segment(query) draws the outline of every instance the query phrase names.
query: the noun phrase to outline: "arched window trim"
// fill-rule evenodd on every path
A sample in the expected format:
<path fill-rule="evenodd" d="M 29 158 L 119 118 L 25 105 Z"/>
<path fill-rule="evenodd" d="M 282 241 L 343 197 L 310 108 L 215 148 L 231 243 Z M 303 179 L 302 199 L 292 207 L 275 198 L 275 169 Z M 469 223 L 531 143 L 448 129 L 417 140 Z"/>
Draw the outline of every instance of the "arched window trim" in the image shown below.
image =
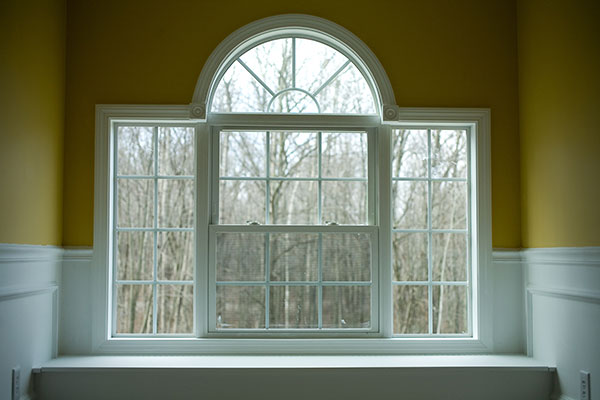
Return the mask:
<path fill-rule="evenodd" d="M 266 18 L 253 22 L 235 31 L 220 43 L 207 60 L 198 78 L 190 108 L 191 118 L 206 119 L 216 87 L 227 70 L 243 53 L 256 46 L 269 41 L 285 37 L 294 37 L 315 40 L 332 47 L 348 58 L 361 72 L 372 90 L 377 112 L 382 121 L 394 121 L 398 119 L 399 111 L 391 84 L 383 67 L 375 55 L 365 43 L 348 30 L 330 21 L 317 17 L 299 14 L 287 14 Z"/>

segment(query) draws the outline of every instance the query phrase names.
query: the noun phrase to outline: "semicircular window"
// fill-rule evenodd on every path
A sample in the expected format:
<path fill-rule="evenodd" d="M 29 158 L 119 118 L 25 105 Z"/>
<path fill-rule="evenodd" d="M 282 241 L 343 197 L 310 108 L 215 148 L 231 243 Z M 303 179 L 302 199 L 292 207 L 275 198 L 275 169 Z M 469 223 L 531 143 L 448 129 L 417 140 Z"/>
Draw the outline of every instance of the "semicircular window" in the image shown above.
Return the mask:
<path fill-rule="evenodd" d="M 377 110 L 372 88 L 355 64 L 343 54 L 329 46 L 314 40 L 299 38 L 283 38 L 269 41 L 252 48 L 236 59 L 226 71 L 218 84 L 212 100 L 211 111 L 222 113 L 232 112 L 251 113 L 316 113 L 339 114 L 375 114 Z"/>

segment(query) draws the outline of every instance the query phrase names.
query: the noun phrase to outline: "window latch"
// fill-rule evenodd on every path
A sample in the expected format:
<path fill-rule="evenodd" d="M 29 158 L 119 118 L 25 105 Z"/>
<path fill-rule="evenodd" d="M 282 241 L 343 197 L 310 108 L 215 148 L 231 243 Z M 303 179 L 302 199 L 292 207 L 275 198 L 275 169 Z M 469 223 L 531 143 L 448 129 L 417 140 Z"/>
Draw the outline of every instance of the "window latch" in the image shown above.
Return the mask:
<path fill-rule="evenodd" d="M 246 223 L 248 225 L 261 225 L 258 221 L 252 220 L 247 220 Z"/>
<path fill-rule="evenodd" d="M 326 220 L 325 223 L 325 225 L 330 226 L 336 226 L 340 225 L 338 223 L 334 221 L 330 221 Z"/>

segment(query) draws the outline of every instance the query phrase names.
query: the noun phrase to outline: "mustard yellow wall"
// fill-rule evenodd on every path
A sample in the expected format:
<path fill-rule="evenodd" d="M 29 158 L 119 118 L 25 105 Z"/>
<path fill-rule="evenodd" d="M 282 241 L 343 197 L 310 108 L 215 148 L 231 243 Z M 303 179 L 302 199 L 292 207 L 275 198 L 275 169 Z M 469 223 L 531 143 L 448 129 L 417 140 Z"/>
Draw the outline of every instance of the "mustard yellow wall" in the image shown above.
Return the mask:
<path fill-rule="evenodd" d="M 1 0 L 0 5 L 0 243 L 39 244 L 61 245 L 62 241 L 62 168 L 63 164 L 65 36 L 65 0 Z"/>
<path fill-rule="evenodd" d="M 259 18 L 284 13 L 306 13 L 329 19 L 349 29 L 367 43 L 381 61 L 391 80 L 399 106 L 440 107 L 490 107 L 492 111 L 493 217 L 493 242 L 495 247 L 520 247 L 520 205 L 518 113 L 517 109 L 516 10 L 514 2 L 503 0 L 375 0 L 358 2 L 311 0 L 289 2 L 277 0 L 223 1 L 104 0 L 94 2 L 70 0 L 68 8 L 67 39 L 67 109 L 65 149 L 64 245 L 91 245 L 93 238 L 94 105 L 100 103 L 167 104 L 188 104 L 191 100 L 196 80 L 206 59 L 214 48 L 232 31 Z"/>
<path fill-rule="evenodd" d="M 600 10 L 600 3 L 596 0 L 525 0 L 519 2 L 519 50 L 520 126 L 522 161 L 522 234 L 524 247 L 600 246 Z"/>

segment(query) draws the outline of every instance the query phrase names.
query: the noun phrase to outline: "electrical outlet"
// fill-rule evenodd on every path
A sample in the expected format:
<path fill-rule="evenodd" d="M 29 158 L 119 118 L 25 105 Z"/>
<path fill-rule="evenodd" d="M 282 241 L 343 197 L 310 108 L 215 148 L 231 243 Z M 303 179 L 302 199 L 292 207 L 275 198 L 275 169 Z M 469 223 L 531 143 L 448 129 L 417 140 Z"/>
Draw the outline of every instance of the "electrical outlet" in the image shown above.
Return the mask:
<path fill-rule="evenodd" d="M 591 400 L 590 375 L 590 373 L 586 371 L 582 370 L 580 370 L 580 400 Z"/>
<path fill-rule="evenodd" d="M 20 368 L 18 365 L 17 367 L 13 368 L 12 371 L 12 400 L 19 400 L 20 398 L 21 387 Z"/>

